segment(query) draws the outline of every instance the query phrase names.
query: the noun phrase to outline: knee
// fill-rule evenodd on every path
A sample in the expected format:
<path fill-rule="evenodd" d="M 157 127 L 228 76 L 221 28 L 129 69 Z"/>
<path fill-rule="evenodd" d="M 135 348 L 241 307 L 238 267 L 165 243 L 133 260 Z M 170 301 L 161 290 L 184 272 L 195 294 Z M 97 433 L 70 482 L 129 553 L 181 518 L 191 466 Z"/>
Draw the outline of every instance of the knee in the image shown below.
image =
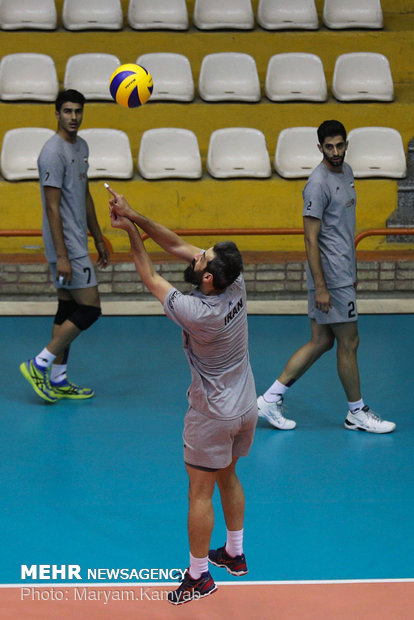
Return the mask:
<path fill-rule="evenodd" d="M 76 310 L 77 304 L 74 300 L 58 299 L 58 306 L 56 314 L 54 320 L 54 325 L 62 325 L 66 320 L 70 318 L 74 311 Z"/>
<path fill-rule="evenodd" d="M 76 304 L 76 308 L 69 318 L 72 323 L 82 331 L 88 329 L 91 325 L 97 321 L 101 314 L 101 308 L 99 307 L 80 304 Z"/>
<path fill-rule="evenodd" d="M 333 348 L 335 340 L 335 339 L 334 335 L 327 335 L 315 341 L 314 345 L 317 350 L 318 354 L 322 354 L 328 351 Z"/>
<path fill-rule="evenodd" d="M 340 341 L 338 341 L 338 348 L 349 353 L 354 353 L 357 351 L 359 344 L 359 336 L 357 333 L 356 335 Z"/>
<path fill-rule="evenodd" d="M 355 351 L 358 349 L 359 343 L 359 336 L 358 334 L 351 338 L 347 344 L 349 349 L 353 351 Z"/>
<path fill-rule="evenodd" d="M 201 504 L 207 504 L 212 502 L 212 494 L 209 490 L 197 487 L 192 486 L 190 485 L 188 493 L 188 501 L 190 505 L 195 506 Z"/>

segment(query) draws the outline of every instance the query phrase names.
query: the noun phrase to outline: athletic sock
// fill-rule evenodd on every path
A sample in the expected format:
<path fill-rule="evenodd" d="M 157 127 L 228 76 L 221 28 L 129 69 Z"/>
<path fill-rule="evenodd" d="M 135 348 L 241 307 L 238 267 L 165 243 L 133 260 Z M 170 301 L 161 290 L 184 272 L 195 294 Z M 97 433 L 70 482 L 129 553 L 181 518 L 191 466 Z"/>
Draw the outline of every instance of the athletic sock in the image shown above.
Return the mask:
<path fill-rule="evenodd" d="M 199 579 L 202 573 L 208 572 L 208 556 L 200 558 L 195 557 L 190 553 L 190 561 L 189 574 L 192 579 Z"/>
<path fill-rule="evenodd" d="M 226 552 L 229 556 L 233 558 L 243 554 L 243 534 L 244 530 L 242 529 L 237 531 L 231 531 L 227 530 L 227 539 L 225 547 Z"/>
<path fill-rule="evenodd" d="M 364 402 L 362 398 L 360 400 L 353 402 L 348 402 L 348 406 L 351 413 L 354 414 L 358 413 L 364 406 Z"/>
<path fill-rule="evenodd" d="M 270 387 L 263 395 L 264 400 L 267 402 L 278 402 L 283 396 L 290 387 L 283 384 L 276 380 Z"/>
<path fill-rule="evenodd" d="M 51 368 L 50 377 L 50 381 L 55 384 L 63 382 L 67 377 L 67 364 L 53 364 Z"/>
<path fill-rule="evenodd" d="M 56 357 L 56 356 L 51 353 L 47 348 L 44 348 L 35 358 L 35 362 L 38 367 L 42 368 L 46 368 L 50 367 Z"/>

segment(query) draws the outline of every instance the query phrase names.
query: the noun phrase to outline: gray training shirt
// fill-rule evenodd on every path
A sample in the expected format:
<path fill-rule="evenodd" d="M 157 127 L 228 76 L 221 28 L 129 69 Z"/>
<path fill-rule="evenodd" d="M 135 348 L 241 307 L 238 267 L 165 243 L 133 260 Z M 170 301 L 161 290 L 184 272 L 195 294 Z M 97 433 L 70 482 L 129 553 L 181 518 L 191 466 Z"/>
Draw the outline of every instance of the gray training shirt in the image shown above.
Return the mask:
<path fill-rule="evenodd" d="M 61 188 L 60 212 L 63 228 L 64 242 L 67 249 L 69 259 L 73 259 L 88 255 L 88 233 L 86 213 L 86 193 L 89 149 L 87 143 L 78 136 L 74 144 L 65 141 L 56 133 L 44 144 L 38 159 L 38 165 L 43 207 L 43 235 L 46 257 L 49 262 L 57 262 L 57 257 L 46 213 L 46 205 L 44 193 L 44 186 Z"/>
<path fill-rule="evenodd" d="M 164 302 L 166 315 L 183 329 L 183 344 L 185 353 L 190 365 L 192 381 L 187 395 L 190 407 L 209 417 L 219 419 L 239 418 L 256 404 L 256 393 L 253 375 L 250 366 L 248 348 L 248 334 L 245 283 L 241 274 L 232 285 L 219 295 L 204 296 L 196 287 L 190 294 L 183 294 L 174 288 L 169 291 Z"/>
<path fill-rule="evenodd" d="M 356 214 L 356 196 L 353 173 L 351 167 L 344 162 L 342 172 L 332 172 L 321 162 L 311 174 L 303 191 L 303 216 L 310 216 L 321 220 L 321 226 L 318 241 L 323 271 L 327 287 L 331 289 L 353 285 L 356 280 L 356 265 L 354 241 Z M 315 289 L 313 278 L 307 262 L 306 266 L 308 289 Z"/>

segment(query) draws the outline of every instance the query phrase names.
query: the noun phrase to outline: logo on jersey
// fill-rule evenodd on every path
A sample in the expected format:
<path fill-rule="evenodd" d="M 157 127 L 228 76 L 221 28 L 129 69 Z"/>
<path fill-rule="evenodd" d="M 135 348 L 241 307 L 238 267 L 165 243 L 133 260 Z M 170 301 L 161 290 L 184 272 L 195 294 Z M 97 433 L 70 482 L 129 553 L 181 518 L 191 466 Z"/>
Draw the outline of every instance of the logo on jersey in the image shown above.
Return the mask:
<path fill-rule="evenodd" d="M 178 296 L 182 294 L 177 290 L 175 290 L 171 295 L 168 302 L 169 307 L 172 311 L 175 302 Z"/>
<path fill-rule="evenodd" d="M 351 182 L 350 183 L 351 188 L 353 188 L 354 190 L 355 186 L 355 185 L 353 181 Z"/>
<path fill-rule="evenodd" d="M 224 322 L 225 326 L 229 324 L 232 320 L 240 311 L 243 307 L 243 300 L 241 297 L 240 300 L 234 306 L 227 314 L 225 317 Z"/>

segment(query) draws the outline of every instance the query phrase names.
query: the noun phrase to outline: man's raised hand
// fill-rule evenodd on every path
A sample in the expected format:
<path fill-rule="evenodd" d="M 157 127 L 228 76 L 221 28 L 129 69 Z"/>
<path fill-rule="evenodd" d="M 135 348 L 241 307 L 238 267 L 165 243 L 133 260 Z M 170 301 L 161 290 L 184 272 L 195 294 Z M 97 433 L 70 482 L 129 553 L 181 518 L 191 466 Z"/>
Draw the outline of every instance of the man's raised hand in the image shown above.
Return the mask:
<path fill-rule="evenodd" d="M 122 195 L 117 193 L 105 182 L 105 187 L 111 195 L 112 197 L 109 202 L 110 210 L 118 216 L 122 216 L 127 218 L 132 216 L 134 212 L 132 208 L 129 204 L 127 200 Z"/>

